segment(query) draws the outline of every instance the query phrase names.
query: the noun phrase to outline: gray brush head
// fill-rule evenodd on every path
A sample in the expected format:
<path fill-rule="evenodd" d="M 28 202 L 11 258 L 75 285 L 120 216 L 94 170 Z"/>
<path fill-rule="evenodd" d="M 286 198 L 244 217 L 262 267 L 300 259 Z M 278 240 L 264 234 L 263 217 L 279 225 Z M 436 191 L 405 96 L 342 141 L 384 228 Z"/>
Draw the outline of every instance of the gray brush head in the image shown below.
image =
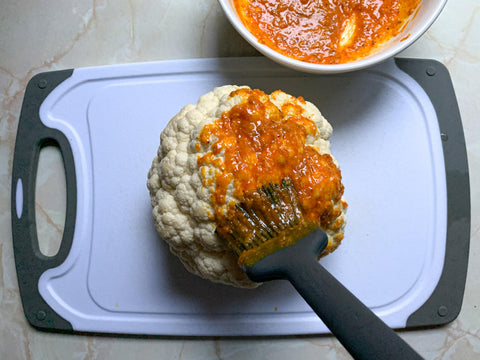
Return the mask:
<path fill-rule="evenodd" d="M 239 264 L 243 266 L 249 266 L 270 253 L 295 243 L 304 236 L 318 228 L 320 224 L 308 220 L 299 201 L 298 196 L 291 180 L 287 178 L 278 183 L 265 185 L 255 191 L 245 194 L 243 201 L 230 208 L 226 215 L 220 220 L 216 230 L 217 236 L 228 245 L 239 258 Z"/>

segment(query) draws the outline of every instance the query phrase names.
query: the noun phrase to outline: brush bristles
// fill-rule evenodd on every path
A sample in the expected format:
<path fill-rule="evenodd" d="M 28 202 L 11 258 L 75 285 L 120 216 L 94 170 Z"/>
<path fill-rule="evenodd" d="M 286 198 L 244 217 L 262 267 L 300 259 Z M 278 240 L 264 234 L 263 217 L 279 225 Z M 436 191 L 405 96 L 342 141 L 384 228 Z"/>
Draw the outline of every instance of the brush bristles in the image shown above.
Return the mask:
<path fill-rule="evenodd" d="M 279 184 L 270 184 L 262 187 L 253 192 L 245 194 L 244 201 L 230 208 L 225 217 L 219 221 L 216 231 L 218 237 L 227 243 L 232 250 L 239 258 L 239 264 L 243 266 L 249 266 L 270 253 L 284 247 L 292 245 L 307 234 L 316 229 L 319 225 L 308 220 L 301 206 L 296 192 L 290 179 L 285 179 Z"/>

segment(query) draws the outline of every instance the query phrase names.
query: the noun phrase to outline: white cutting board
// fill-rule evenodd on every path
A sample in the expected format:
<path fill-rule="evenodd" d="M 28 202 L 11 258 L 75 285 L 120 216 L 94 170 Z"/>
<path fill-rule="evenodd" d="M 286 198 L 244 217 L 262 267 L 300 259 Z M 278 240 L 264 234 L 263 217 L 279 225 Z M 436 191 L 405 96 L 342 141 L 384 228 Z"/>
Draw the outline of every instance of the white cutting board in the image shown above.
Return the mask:
<path fill-rule="evenodd" d="M 269 92 L 279 89 L 314 103 L 333 126 L 332 152 L 341 165 L 346 199 L 349 204 L 345 239 L 338 250 L 321 260 L 323 265 L 391 327 L 403 328 L 411 314 L 423 305 L 432 293 L 441 275 L 445 252 L 447 207 L 444 159 L 436 114 L 428 97 L 419 85 L 391 61 L 366 71 L 332 76 L 317 76 L 300 73 L 276 65 L 264 58 L 186 60 L 76 69 L 70 77 L 53 90 L 41 105 L 39 118 L 46 126 L 60 130 L 67 137 L 73 153 L 77 184 L 77 213 L 72 248 L 62 264 L 43 273 L 38 284 L 40 294 L 50 307 L 79 331 L 181 335 L 265 335 L 323 333 L 329 331 L 286 281 L 267 283 L 254 290 L 244 290 L 209 282 L 188 273 L 156 234 L 151 217 L 150 199 L 146 186 L 147 173 L 159 144 L 159 135 L 169 119 L 188 103 L 195 103 L 201 95 L 223 84 L 246 85 Z"/>

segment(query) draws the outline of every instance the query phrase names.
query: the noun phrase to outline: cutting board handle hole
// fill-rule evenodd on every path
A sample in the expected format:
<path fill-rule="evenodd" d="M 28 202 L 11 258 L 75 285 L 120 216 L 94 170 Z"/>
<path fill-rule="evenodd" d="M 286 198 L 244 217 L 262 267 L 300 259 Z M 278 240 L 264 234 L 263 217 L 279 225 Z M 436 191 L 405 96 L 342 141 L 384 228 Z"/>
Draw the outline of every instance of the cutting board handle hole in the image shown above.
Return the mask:
<path fill-rule="evenodd" d="M 66 182 L 65 169 L 61 152 L 57 143 L 52 140 L 47 140 L 41 147 L 39 155 L 38 166 L 35 184 L 35 219 L 37 230 L 38 247 L 41 253 L 46 256 L 55 256 L 59 251 L 64 231 L 66 212 Z"/>

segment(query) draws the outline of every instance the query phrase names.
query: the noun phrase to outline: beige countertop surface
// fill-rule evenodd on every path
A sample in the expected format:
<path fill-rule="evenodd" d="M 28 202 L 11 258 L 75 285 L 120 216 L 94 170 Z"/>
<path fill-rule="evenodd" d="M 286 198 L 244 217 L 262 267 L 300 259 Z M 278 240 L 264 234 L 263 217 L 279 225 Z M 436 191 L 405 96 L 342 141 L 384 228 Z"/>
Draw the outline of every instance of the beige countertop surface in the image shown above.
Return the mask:
<path fill-rule="evenodd" d="M 350 359 L 349 355 L 333 336 L 304 336 L 231 339 L 227 338 L 131 337 L 46 333 L 34 329 L 26 321 L 20 299 L 13 255 L 10 207 L 13 154 L 19 116 L 26 85 L 31 77 L 40 72 L 79 67 L 176 59 L 260 55 L 239 36 L 225 18 L 216 0 L 195 1 L 191 0 L 159 1 L 122 0 L 116 1 L 96 0 L 83 2 L 68 0 L 27 0 L 23 1 L 3 0 L 0 6 L 0 322 L 0 358 L 5 359 L 197 359 Z M 414 44 L 399 55 L 404 57 L 436 59 L 442 62 L 449 70 L 456 93 L 464 128 L 469 164 L 471 191 L 471 234 L 469 266 L 462 310 L 458 318 L 448 325 L 436 328 L 399 332 L 425 359 L 480 359 L 480 281 L 479 244 L 480 210 L 478 201 L 480 188 L 480 50 L 480 5 L 477 0 L 450 0 L 432 27 Z M 56 190 L 63 185 L 57 174 L 62 170 L 57 152 L 46 150 L 42 156 L 42 163 L 37 182 L 38 194 L 36 209 L 41 249 L 47 253 L 57 246 L 63 229 L 65 197 Z"/>

